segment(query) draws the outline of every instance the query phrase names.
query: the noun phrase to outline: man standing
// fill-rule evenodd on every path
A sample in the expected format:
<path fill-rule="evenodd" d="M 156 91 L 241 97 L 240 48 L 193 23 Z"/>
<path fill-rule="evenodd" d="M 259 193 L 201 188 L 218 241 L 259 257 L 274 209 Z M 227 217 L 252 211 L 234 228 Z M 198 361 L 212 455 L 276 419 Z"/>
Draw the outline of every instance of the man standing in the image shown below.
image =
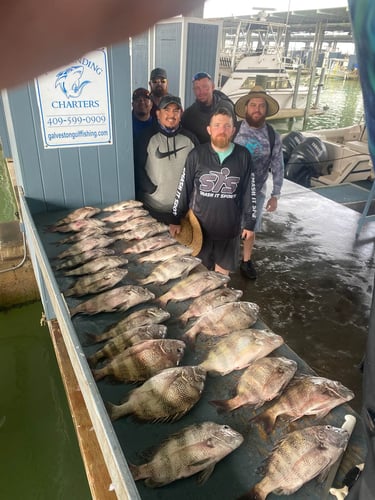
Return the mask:
<path fill-rule="evenodd" d="M 133 141 L 141 134 L 143 130 L 147 128 L 152 126 L 154 121 L 150 114 L 152 106 L 152 102 L 151 98 L 150 93 L 147 89 L 143 88 L 138 88 L 133 92 L 132 101 L 132 119 L 133 137 Z"/>
<path fill-rule="evenodd" d="M 232 113 L 225 107 L 219 107 L 214 113 L 207 128 L 210 138 L 210 142 L 198 146 L 189 153 L 177 191 L 173 207 L 173 214 L 176 218 L 175 222 L 169 226 L 172 237 L 180 233 L 181 227 L 179 223 L 190 207 L 200 223 L 203 235 L 203 244 L 200 252 L 197 256 L 208 269 L 212 269 L 223 274 L 228 274 L 237 268 L 238 264 L 240 249 L 241 218 L 244 222 L 242 237 L 245 241 L 252 237 L 256 219 L 256 206 L 254 176 L 252 166 L 251 156 L 245 148 L 231 142 L 235 130 Z"/>
<path fill-rule="evenodd" d="M 159 108 L 156 112 L 157 120 L 153 127 L 146 130 L 136 140 L 134 146 L 135 179 L 136 195 L 137 199 L 141 200 L 152 216 L 161 222 L 168 224 L 175 219 L 172 215 L 172 207 L 179 180 L 188 154 L 198 143 L 197 139 L 189 132 L 183 129 L 180 123 L 182 111 L 181 101 L 179 97 L 168 95 L 161 98 Z"/>
<path fill-rule="evenodd" d="M 193 89 L 196 99 L 194 103 L 184 111 L 182 118 L 182 126 L 195 134 L 201 144 L 203 143 L 210 142 L 210 136 L 207 130 L 211 116 L 215 109 L 219 107 L 225 107 L 232 112 L 234 117 L 234 106 L 231 100 L 224 94 L 220 91 L 215 89 L 215 86 L 211 76 L 205 72 L 199 72 L 193 76 Z"/>
<path fill-rule="evenodd" d="M 242 97 L 236 102 L 235 111 L 238 116 L 244 119 L 234 140 L 235 143 L 245 146 L 251 154 L 255 172 L 256 198 L 256 209 L 257 215 L 255 229 L 250 238 L 243 242 L 243 259 L 240 266 L 241 273 L 248 279 L 256 279 L 257 273 L 251 258 L 256 232 L 260 231 L 263 209 L 266 198 L 266 183 L 270 171 L 273 179 L 273 189 L 265 207 L 268 212 L 276 211 L 284 176 L 284 170 L 281 137 L 266 121 L 266 117 L 275 115 L 279 109 L 279 104 L 259 86 L 255 86 L 247 95 Z"/>
<path fill-rule="evenodd" d="M 167 73 L 165 69 L 157 67 L 152 70 L 150 74 L 150 79 L 149 83 L 151 91 L 151 97 L 153 104 L 151 112 L 151 116 L 156 117 L 156 112 L 158 108 L 160 101 L 162 97 L 168 94 L 168 84 Z"/>

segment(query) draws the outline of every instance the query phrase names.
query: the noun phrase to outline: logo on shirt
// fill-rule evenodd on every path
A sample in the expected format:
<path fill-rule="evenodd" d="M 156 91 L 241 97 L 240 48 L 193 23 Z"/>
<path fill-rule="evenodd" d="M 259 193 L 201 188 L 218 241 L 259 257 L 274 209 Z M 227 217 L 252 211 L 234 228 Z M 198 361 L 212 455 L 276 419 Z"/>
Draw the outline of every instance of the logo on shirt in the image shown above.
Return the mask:
<path fill-rule="evenodd" d="M 162 159 L 168 157 L 172 156 L 170 155 L 174 155 L 178 152 L 186 148 L 188 146 L 184 146 L 171 151 L 163 152 L 160 151 L 159 146 L 158 147 L 156 150 L 155 155 L 158 159 Z"/>
<path fill-rule="evenodd" d="M 230 171 L 227 167 L 223 167 L 220 172 L 215 171 L 211 171 L 207 174 L 202 175 L 200 178 L 200 191 L 203 196 L 213 197 L 218 198 L 230 198 L 235 197 L 235 193 L 237 188 L 240 181 L 240 177 L 236 176 L 230 176 Z"/>

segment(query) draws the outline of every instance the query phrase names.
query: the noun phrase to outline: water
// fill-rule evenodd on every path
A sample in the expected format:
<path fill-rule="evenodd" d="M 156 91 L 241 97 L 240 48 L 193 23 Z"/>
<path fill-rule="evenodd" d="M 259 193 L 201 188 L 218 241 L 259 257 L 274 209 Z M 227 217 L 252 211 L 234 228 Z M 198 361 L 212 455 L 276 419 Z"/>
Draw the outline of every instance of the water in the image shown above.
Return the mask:
<path fill-rule="evenodd" d="M 37 302 L 33 304 L 13 308 L 9 311 L 0 313 L 0 391 L 1 395 L 0 420 L 1 443 L 0 450 L 0 498 L 4 500 L 63 500 L 70 498 L 89 500 L 91 496 L 65 394 L 48 329 L 39 325 L 43 306 Z"/>
<path fill-rule="evenodd" d="M 319 101 L 319 108 L 327 110 L 322 114 L 310 116 L 307 120 L 305 130 L 313 130 L 339 128 L 353 125 L 362 121 L 364 113 L 363 99 L 359 80 L 342 80 L 326 79 Z M 272 122 L 277 130 L 281 133 L 285 133 L 291 130 L 303 130 L 303 118 L 288 120 L 276 120 Z"/>
<path fill-rule="evenodd" d="M 5 162 L 0 161 L 0 222 L 7 222 L 15 220 L 16 218 L 15 214 L 17 210 L 9 176 L 6 167 Z"/>

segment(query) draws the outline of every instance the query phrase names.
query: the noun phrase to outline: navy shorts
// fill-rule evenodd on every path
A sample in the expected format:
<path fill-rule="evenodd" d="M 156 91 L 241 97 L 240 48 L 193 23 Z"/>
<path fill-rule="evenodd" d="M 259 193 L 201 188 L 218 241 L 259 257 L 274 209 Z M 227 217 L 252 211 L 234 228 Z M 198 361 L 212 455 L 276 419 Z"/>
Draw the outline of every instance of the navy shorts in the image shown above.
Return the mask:
<path fill-rule="evenodd" d="M 210 270 L 214 270 L 215 264 L 219 265 L 222 268 L 231 272 L 235 272 L 237 269 L 240 256 L 240 237 L 238 236 L 232 239 L 220 240 L 213 240 L 205 236 L 203 242 L 202 251 L 196 256 L 202 260 L 202 264 Z"/>

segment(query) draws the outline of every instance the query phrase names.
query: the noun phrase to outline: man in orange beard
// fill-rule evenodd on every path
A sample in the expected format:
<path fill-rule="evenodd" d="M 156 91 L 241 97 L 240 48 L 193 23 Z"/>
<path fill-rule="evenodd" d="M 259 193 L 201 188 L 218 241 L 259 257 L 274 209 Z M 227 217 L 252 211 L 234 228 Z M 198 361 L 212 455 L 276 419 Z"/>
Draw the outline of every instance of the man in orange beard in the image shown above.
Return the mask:
<path fill-rule="evenodd" d="M 203 242 L 201 250 L 197 257 L 201 258 L 204 265 L 209 269 L 225 274 L 235 271 L 238 265 L 240 246 L 240 234 L 245 241 L 252 237 L 256 216 L 256 202 L 254 176 L 251 155 L 245 147 L 233 143 L 232 138 L 235 132 L 234 117 L 226 107 L 219 107 L 214 113 L 207 128 L 210 139 L 210 143 L 200 144 L 189 153 L 185 165 L 177 191 L 172 213 L 176 219 L 175 224 L 170 224 L 170 232 L 173 237 L 181 231 L 180 220 L 191 209 L 199 221 L 203 235 Z M 242 215 L 244 220 L 243 230 L 241 232 L 241 221 Z"/>

